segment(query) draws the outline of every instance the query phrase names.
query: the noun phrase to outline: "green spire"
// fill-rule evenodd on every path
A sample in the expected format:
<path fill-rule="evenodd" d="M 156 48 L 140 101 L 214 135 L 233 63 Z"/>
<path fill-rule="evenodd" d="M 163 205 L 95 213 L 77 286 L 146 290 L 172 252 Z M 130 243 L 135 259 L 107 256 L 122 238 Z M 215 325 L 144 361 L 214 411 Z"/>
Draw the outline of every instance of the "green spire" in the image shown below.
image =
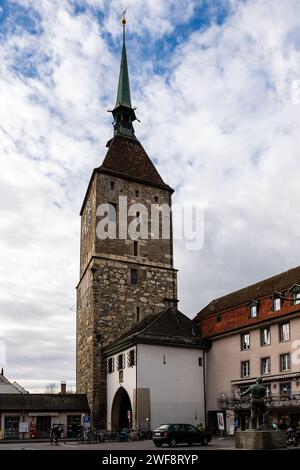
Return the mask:
<path fill-rule="evenodd" d="M 123 36 L 123 41 L 121 59 L 120 72 L 119 77 L 117 98 L 115 106 L 112 112 L 114 119 L 114 135 L 127 136 L 125 137 L 136 139 L 132 122 L 136 121 L 135 110 L 132 106 L 131 99 L 129 77 L 126 51 L 125 36 L 125 29 L 126 21 L 124 12 L 122 16 Z"/>
<path fill-rule="evenodd" d="M 123 41 L 121 59 L 119 78 L 117 98 L 115 107 L 122 105 L 128 107 L 132 109 L 131 100 L 129 77 L 127 59 L 125 39 L 125 23 L 121 23 L 123 24 Z"/>

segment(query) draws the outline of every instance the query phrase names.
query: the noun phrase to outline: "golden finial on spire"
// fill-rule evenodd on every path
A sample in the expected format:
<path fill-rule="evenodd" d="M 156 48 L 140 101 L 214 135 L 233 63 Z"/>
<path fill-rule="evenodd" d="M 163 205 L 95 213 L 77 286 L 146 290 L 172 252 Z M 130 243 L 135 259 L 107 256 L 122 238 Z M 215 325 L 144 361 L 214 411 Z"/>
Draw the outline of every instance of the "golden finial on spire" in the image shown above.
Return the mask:
<path fill-rule="evenodd" d="M 124 28 L 126 24 L 126 16 L 125 18 L 127 7 L 122 13 L 121 22 L 123 26 Z"/>

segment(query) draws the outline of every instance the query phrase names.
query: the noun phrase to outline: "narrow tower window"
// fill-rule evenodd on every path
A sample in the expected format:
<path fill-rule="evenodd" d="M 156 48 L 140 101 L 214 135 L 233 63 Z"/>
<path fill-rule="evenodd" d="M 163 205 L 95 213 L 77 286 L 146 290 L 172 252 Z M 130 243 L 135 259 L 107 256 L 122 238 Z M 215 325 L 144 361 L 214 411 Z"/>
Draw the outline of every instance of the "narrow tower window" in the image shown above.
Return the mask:
<path fill-rule="evenodd" d="M 137 285 L 138 279 L 138 273 L 136 269 L 131 269 L 130 272 L 130 282 L 132 286 L 133 286 Z"/>
<path fill-rule="evenodd" d="M 136 322 L 139 322 L 140 320 L 140 307 L 138 306 L 136 306 Z"/>
<path fill-rule="evenodd" d="M 133 245 L 134 256 L 138 256 L 138 243 L 139 242 L 135 241 L 134 240 Z"/>
<path fill-rule="evenodd" d="M 114 203 L 110 202 L 109 204 L 108 211 L 108 218 L 110 222 L 115 223 L 116 223 L 116 217 L 117 205 Z"/>

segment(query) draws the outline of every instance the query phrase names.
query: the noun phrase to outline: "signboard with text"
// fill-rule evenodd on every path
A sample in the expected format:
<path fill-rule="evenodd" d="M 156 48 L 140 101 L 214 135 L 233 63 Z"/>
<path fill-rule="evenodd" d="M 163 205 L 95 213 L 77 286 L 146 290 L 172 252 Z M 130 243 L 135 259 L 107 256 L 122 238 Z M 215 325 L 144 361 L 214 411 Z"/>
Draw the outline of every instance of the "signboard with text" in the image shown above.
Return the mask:
<path fill-rule="evenodd" d="M 218 412 L 217 415 L 218 429 L 223 431 L 225 429 L 224 422 L 224 416 L 222 412 Z"/>
<path fill-rule="evenodd" d="M 83 424 L 84 428 L 89 428 L 91 425 L 91 417 L 87 415 L 84 415 L 83 418 Z"/>
<path fill-rule="evenodd" d="M 19 432 L 22 433 L 27 433 L 28 431 L 28 423 L 24 422 L 19 422 Z"/>

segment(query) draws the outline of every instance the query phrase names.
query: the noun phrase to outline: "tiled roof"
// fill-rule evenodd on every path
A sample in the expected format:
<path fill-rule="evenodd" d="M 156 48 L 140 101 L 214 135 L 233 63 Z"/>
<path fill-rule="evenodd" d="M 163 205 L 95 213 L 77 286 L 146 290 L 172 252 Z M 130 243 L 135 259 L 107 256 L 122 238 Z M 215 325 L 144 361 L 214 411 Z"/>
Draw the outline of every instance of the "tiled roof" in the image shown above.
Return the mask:
<path fill-rule="evenodd" d="M 88 411 L 89 409 L 86 395 L 80 394 L 68 394 L 64 395 L 60 394 L 0 394 L 0 410 L 11 411 L 17 410 L 30 411 Z"/>
<path fill-rule="evenodd" d="M 139 341 L 162 344 L 173 344 L 187 346 L 194 346 L 198 348 L 204 348 L 208 347 L 208 341 L 202 340 L 195 322 L 187 317 L 174 307 L 168 307 L 160 312 L 146 317 L 145 319 L 139 322 L 121 336 L 114 342 L 107 347 L 108 351 L 119 344 L 121 345 L 128 340 L 139 342 Z"/>
<path fill-rule="evenodd" d="M 152 162 L 139 141 L 137 140 L 119 136 L 114 136 L 108 143 L 109 148 L 102 164 L 98 169 L 101 170 L 112 172 L 125 177 L 127 176 L 153 185 L 160 186 L 172 191 L 170 187 L 165 184 Z"/>
<path fill-rule="evenodd" d="M 300 266 L 297 267 L 282 273 L 244 288 L 214 300 L 208 304 L 205 308 L 200 311 L 194 320 L 199 320 L 209 315 L 223 312 L 223 311 L 232 309 L 241 305 L 245 305 L 252 300 L 258 300 L 271 295 L 276 292 L 281 292 L 287 290 L 295 284 L 300 283 Z"/>

